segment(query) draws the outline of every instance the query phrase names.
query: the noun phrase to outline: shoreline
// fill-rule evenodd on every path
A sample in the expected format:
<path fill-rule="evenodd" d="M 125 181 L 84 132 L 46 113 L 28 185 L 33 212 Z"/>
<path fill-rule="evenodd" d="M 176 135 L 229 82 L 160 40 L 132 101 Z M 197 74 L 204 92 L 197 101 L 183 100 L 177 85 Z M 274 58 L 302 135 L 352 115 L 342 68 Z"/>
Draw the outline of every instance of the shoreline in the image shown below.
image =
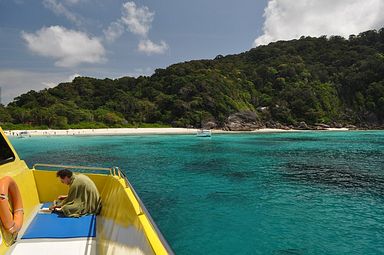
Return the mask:
<path fill-rule="evenodd" d="M 104 128 L 100 129 L 74 129 L 60 130 L 56 129 L 40 130 L 4 130 L 5 134 L 12 137 L 21 137 L 44 136 L 92 136 L 115 135 L 183 135 L 195 135 L 199 129 L 187 128 Z M 264 128 L 251 131 L 234 131 L 216 130 L 212 130 L 212 134 L 230 134 L 253 133 L 268 133 L 287 132 L 320 131 L 348 131 L 351 129 L 345 128 L 330 128 L 322 130 L 313 130 L 285 129 L 281 129 Z"/>

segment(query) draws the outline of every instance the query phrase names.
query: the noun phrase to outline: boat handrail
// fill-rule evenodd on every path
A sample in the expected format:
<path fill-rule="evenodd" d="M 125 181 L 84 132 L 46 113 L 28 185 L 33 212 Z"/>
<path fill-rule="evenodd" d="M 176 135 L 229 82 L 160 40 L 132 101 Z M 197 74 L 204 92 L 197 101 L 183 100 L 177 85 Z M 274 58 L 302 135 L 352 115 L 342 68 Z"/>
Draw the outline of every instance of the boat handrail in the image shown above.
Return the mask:
<path fill-rule="evenodd" d="M 48 164 L 44 164 L 38 163 L 33 165 L 33 169 L 36 170 L 37 170 L 38 167 L 48 167 L 57 168 L 76 169 L 88 170 L 97 171 L 109 171 L 110 175 L 116 175 L 115 170 L 114 168 L 93 167 L 83 166 L 64 165 Z"/>

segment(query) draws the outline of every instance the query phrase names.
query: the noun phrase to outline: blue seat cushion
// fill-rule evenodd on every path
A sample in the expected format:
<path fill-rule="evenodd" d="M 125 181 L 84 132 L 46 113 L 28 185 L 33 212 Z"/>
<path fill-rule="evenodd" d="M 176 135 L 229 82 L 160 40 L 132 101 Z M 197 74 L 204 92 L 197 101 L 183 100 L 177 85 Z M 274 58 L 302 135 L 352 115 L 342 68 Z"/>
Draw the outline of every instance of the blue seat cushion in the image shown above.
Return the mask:
<path fill-rule="evenodd" d="M 67 238 L 90 237 L 96 237 L 96 215 L 89 215 L 83 216 L 78 218 L 66 217 L 61 214 L 55 213 L 50 214 L 37 214 L 22 237 L 21 239 L 51 238 Z M 46 203 L 41 207 L 49 207 L 51 203 Z"/>

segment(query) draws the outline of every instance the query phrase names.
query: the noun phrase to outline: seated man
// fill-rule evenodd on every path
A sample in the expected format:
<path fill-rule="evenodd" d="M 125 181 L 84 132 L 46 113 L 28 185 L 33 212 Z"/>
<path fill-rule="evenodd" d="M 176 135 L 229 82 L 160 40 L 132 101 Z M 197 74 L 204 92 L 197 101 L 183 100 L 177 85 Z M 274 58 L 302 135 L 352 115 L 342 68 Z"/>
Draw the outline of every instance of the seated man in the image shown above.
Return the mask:
<path fill-rule="evenodd" d="M 56 176 L 60 178 L 60 181 L 64 184 L 69 185 L 69 190 L 68 195 L 64 196 L 59 196 L 58 201 L 54 200 L 54 205 L 49 208 L 52 210 L 57 210 L 62 212 L 65 216 L 72 217 L 79 217 L 83 215 L 90 214 L 96 214 L 100 212 L 101 206 L 101 200 L 97 189 L 93 181 L 88 177 L 82 174 L 73 174 L 69 169 L 64 169 L 57 172 Z"/>

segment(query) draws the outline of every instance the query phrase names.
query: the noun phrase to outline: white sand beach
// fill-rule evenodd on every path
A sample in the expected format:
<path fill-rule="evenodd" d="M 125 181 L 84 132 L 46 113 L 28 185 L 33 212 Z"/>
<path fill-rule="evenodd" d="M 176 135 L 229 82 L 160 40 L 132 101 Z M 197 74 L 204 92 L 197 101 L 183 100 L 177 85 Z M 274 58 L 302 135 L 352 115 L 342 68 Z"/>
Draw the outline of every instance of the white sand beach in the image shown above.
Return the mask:
<path fill-rule="evenodd" d="M 57 129 L 39 130 L 6 130 L 5 133 L 10 136 L 72 136 L 103 135 L 134 135 L 157 134 L 196 134 L 196 129 L 178 128 L 102 128 L 100 129 L 71 129 L 61 130 Z"/>
<path fill-rule="evenodd" d="M 77 136 L 100 135 L 138 135 L 161 134 L 188 134 L 195 135 L 198 129 L 186 128 L 103 128 L 101 129 L 74 129 L 60 130 L 56 129 L 40 130 L 5 130 L 6 135 L 11 136 L 22 136 L 26 137 L 39 136 Z M 261 133 L 284 132 L 288 132 L 309 131 L 307 130 L 297 130 L 291 129 L 287 130 L 283 129 L 278 129 L 264 128 L 262 129 L 258 129 L 253 131 L 249 131 L 249 133 Z M 244 133 L 248 131 L 232 131 L 216 130 L 212 130 L 212 134 L 223 133 Z M 328 131 L 344 131 L 349 130 L 346 128 L 329 128 Z"/>

